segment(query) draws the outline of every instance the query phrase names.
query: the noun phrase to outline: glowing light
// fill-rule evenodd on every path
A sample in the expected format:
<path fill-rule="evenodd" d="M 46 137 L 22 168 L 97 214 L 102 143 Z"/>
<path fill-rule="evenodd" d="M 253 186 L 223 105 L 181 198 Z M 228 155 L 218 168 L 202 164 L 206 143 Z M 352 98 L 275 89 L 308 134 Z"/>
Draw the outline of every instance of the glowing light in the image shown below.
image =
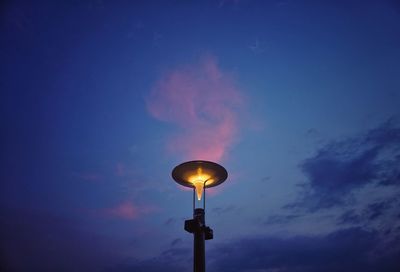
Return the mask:
<path fill-rule="evenodd" d="M 201 181 L 194 183 L 194 184 L 197 196 L 197 199 L 200 201 L 202 197 L 203 189 L 204 186 L 202 181 Z"/>
<path fill-rule="evenodd" d="M 195 187 L 197 198 L 199 200 L 201 200 L 205 184 L 206 185 L 211 185 L 214 181 L 214 179 L 212 179 L 211 175 L 203 172 L 203 170 L 200 166 L 196 171 L 197 173 L 188 177 L 188 181 Z"/>
<path fill-rule="evenodd" d="M 172 172 L 172 178 L 179 184 L 186 187 L 193 188 L 199 202 L 202 198 L 206 187 L 207 188 L 217 186 L 226 180 L 228 175 L 226 169 L 216 163 L 208 161 L 196 160 L 198 161 L 191 161 L 183 163 L 175 167 Z"/>

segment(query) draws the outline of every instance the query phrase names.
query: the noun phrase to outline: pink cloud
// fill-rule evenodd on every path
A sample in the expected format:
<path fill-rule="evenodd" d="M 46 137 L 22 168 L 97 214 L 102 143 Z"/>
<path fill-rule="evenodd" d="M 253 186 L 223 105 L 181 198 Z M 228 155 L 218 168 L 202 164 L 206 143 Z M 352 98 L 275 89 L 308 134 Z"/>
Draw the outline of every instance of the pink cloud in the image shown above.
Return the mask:
<path fill-rule="evenodd" d="M 238 112 L 243 107 L 243 98 L 232 76 L 224 72 L 219 68 L 215 58 L 209 56 L 202 59 L 199 63 L 182 67 L 169 71 L 156 83 L 147 100 L 147 108 L 151 115 L 156 119 L 174 124 L 178 127 L 179 133 L 173 134 L 167 144 L 167 149 L 175 154 L 180 154 L 187 159 L 198 159 L 220 161 L 226 156 L 227 152 L 234 142 L 239 131 Z"/>
<path fill-rule="evenodd" d="M 106 208 L 101 210 L 101 214 L 107 217 L 115 218 L 119 218 L 129 220 L 133 220 L 138 218 L 139 216 L 153 212 L 157 210 L 155 207 L 151 206 L 137 206 L 133 204 L 133 203 L 129 201 L 124 201 L 126 202 L 122 202 L 115 206 L 110 208 Z"/>

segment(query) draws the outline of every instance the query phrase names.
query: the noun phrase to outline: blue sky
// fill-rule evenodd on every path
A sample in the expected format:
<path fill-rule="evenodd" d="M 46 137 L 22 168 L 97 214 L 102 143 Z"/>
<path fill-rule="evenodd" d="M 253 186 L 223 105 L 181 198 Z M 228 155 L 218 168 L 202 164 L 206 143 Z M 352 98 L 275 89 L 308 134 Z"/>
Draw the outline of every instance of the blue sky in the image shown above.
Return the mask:
<path fill-rule="evenodd" d="M 0 201 L 2 236 L 0 246 L 2 270 L 8 271 L 190 271 L 192 259 L 192 237 L 183 230 L 183 221 L 191 217 L 191 193 L 173 182 L 169 174 L 176 165 L 188 160 L 204 159 L 219 162 L 229 171 L 228 181 L 208 194 L 206 221 L 214 230 L 214 240 L 207 241 L 207 271 L 257 272 L 262 271 L 300 272 L 314 271 L 398 271 L 400 228 L 400 106 L 400 5 L 395 1 L 220 1 L 149 1 L 145 3 L 126 1 L 92 1 L 52 2 L 7 1 L 1 5 L 0 33 L 2 147 Z"/>

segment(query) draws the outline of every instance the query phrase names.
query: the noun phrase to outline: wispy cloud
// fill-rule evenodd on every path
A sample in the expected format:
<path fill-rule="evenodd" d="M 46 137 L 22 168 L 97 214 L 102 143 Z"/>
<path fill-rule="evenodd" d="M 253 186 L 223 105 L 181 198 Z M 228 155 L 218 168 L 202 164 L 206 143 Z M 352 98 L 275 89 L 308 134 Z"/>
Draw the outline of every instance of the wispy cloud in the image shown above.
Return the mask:
<path fill-rule="evenodd" d="M 395 230 L 397 226 L 400 226 L 397 218 L 398 214 L 398 210 L 397 208 L 400 203 L 398 198 L 387 198 L 387 199 L 370 203 L 360 209 L 353 208 L 345 211 L 337 218 L 338 224 L 357 225 L 367 225 L 371 226 L 372 221 L 376 221 L 381 222 L 391 221 L 393 223 L 387 224 L 380 224 L 385 226 L 384 227 L 380 226 L 381 230 Z"/>
<path fill-rule="evenodd" d="M 101 210 L 100 209 L 100 214 L 106 217 L 113 218 L 118 218 L 128 220 L 133 220 L 138 218 L 139 216 L 153 212 L 154 212 L 158 209 L 157 208 L 153 206 L 142 206 L 134 205 L 132 202 L 128 201 L 124 201 L 111 208 L 105 208 Z"/>
<path fill-rule="evenodd" d="M 184 66 L 169 71 L 156 83 L 147 100 L 147 108 L 151 115 L 156 119 L 176 125 L 180 131 L 170 138 L 167 147 L 172 153 L 181 154 L 187 159 L 201 159 L 219 161 L 226 155 L 228 149 L 232 146 L 239 130 L 238 112 L 243 106 L 243 97 L 232 76 L 220 69 L 214 57 L 208 56 L 201 59 L 199 63 Z"/>

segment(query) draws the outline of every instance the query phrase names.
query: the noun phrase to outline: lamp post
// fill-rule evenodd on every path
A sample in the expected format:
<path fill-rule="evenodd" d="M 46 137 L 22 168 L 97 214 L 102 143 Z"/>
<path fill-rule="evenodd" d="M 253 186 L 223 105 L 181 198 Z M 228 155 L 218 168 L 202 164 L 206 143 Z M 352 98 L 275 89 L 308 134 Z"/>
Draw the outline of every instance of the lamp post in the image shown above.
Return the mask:
<path fill-rule="evenodd" d="M 193 219 L 187 220 L 185 222 L 184 228 L 188 233 L 193 233 L 194 239 L 194 272 L 205 272 L 205 240 L 213 239 L 213 230 L 205 224 L 205 198 L 206 188 L 213 187 L 223 183 L 227 178 L 228 174 L 224 167 L 216 163 L 208 161 L 197 160 L 183 163 L 175 167 L 172 172 L 172 178 L 179 184 L 186 187 L 193 188 Z"/>

